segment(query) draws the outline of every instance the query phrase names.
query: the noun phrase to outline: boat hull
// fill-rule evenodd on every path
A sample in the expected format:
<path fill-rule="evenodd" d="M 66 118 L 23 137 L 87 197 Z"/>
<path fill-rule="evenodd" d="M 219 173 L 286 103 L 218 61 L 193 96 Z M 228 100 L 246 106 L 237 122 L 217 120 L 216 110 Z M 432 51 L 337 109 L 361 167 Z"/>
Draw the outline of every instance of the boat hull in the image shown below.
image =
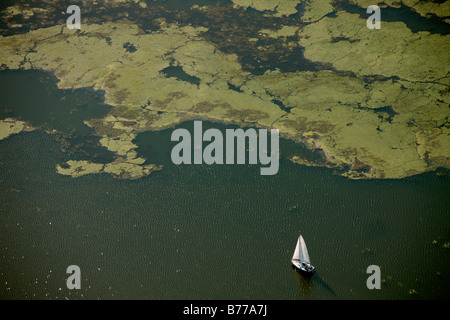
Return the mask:
<path fill-rule="evenodd" d="M 303 275 L 312 276 L 315 272 L 315 267 L 309 264 L 306 266 L 305 264 L 298 261 L 292 261 L 292 267 L 297 271 L 303 274 Z"/>

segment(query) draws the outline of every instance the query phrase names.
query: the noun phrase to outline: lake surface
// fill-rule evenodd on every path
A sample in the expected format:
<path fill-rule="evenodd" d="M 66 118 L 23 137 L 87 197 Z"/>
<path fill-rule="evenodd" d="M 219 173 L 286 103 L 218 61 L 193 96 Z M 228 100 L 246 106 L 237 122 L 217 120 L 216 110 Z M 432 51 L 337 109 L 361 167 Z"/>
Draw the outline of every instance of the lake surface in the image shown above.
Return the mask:
<path fill-rule="evenodd" d="M 62 129 L 60 134 L 49 134 L 42 130 L 17 134 L 0 142 L 0 299 L 449 299 L 449 218 L 449 173 L 438 175 L 434 172 L 399 180 L 350 180 L 333 174 L 331 169 L 306 167 L 291 163 L 286 157 L 294 153 L 307 155 L 308 151 L 290 141 L 280 140 L 281 159 L 279 172 L 274 176 L 259 175 L 260 165 L 173 165 L 170 160 L 172 129 L 141 133 L 136 140 L 138 152 L 152 163 L 163 164 L 165 169 L 135 181 L 117 180 L 106 174 L 84 176 L 76 179 L 56 174 L 56 164 L 71 159 L 89 159 L 95 152 L 110 156 L 104 149 L 96 150 L 93 142 L 71 152 L 61 150 L 61 138 L 72 132 L 74 146 L 93 136 L 82 120 L 105 115 L 111 108 L 102 104 L 101 94 L 86 89 L 62 92 L 56 89 L 56 79 L 42 72 L 0 72 L 0 83 L 10 86 L 0 94 L 1 117 L 16 116 L 46 128 Z M 309 281 L 291 269 L 290 260 L 300 231 L 305 238 L 316 273 Z M 377 264 L 381 270 L 382 285 L 380 290 L 368 290 L 366 267 Z M 66 268 L 74 264 L 81 268 L 81 290 L 68 290 Z M 230 126 L 204 122 L 204 128 L 213 127 L 223 130 Z M 192 131 L 193 121 L 179 125 Z"/>

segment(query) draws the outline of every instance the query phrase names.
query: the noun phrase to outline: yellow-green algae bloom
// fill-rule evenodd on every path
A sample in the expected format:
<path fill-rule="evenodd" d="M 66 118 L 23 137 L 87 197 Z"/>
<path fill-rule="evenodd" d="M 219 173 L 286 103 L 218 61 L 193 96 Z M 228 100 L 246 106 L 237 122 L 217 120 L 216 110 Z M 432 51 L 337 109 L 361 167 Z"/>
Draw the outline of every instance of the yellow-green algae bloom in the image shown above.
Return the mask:
<path fill-rule="evenodd" d="M 302 21 L 307 23 L 314 22 L 319 20 L 329 13 L 334 11 L 333 4 L 334 0 L 301 0 L 305 5 L 305 9 L 302 17 Z"/>
<path fill-rule="evenodd" d="M 412 33 L 403 22 L 383 22 L 381 30 L 368 30 L 365 18 L 343 11 L 331 16 L 325 16 L 333 9 L 329 1 L 306 1 L 302 20 L 309 23 L 303 26 L 287 25 L 280 28 L 259 28 L 259 37 L 278 40 L 287 48 L 304 48 L 304 56 L 311 61 L 328 66 L 328 70 L 282 72 L 276 69 L 257 76 L 243 69 L 238 56 L 233 53 L 224 53 L 204 37 L 206 27 L 183 26 L 160 19 L 160 30 L 147 33 L 131 21 L 125 20 L 100 24 L 83 23 L 81 32 L 69 30 L 63 25 L 37 29 L 29 32 L 0 38 L 0 64 L 10 69 L 39 69 L 52 72 L 60 79 L 59 88 L 91 87 L 105 91 L 105 102 L 114 107 L 106 117 L 85 122 L 101 136 L 100 143 L 118 156 L 110 164 L 99 164 L 88 161 L 70 161 L 57 167 L 58 172 L 76 177 L 84 174 L 106 172 L 116 177 L 137 179 L 161 167 L 147 164 L 145 159 L 137 156 L 133 140 L 140 131 L 165 129 L 188 119 L 204 119 L 247 126 L 277 128 L 283 136 L 305 144 L 311 148 L 323 150 L 327 160 L 322 165 L 346 169 L 337 172 L 350 178 L 399 178 L 432 170 L 440 166 L 449 167 L 450 154 L 449 133 L 449 36 L 422 32 Z M 287 16 L 296 12 L 297 1 L 235 1 L 236 6 L 250 6 L 261 11 L 269 10 L 276 16 Z M 180 67 L 187 74 L 198 79 L 198 84 L 167 76 L 163 71 L 168 67 Z M 294 155 L 291 160 L 300 164 L 319 165 Z M 126 51 L 123 43 L 132 43 L 136 50 Z M 258 38 L 248 38 L 257 44 Z M 230 85 L 240 89 L 233 90 Z"/>
<path fill-rule="evenodd" d="M 261 11 L 272 11 L 274 16 L 286 16 L 291 15 L 297 13 L 297 6 L 300 2 L 297 0 L 231 0 L 237 7 L 242 7 L 246 8 L 250 7 L 256 10 Z"/>
<path fill-rule="evenodd" d="M 4 139 L 12 135 L 17 134 L 23 131 L 31 131 L 36 129 L 33 127 L 28 123 L 24 121 L 19 120 L 12 118 L 5 118 L 7 119 L 0 120 L 0 140 Z"/>

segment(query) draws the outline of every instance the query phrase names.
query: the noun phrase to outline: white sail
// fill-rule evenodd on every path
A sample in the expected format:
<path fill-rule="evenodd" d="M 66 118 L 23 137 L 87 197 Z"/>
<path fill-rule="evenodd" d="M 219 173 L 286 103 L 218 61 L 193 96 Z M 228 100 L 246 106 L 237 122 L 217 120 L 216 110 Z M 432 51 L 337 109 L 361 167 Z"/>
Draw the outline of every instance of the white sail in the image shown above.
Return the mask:
<path fill-rule="evenodd" d="M 310 264 L 310 260 L 307 248 L 304 240 L 302 236 L 300 234 L 299 240 L 300 246 L 301 244 L 300 255 L 300 261 L 304 262 L 308 264 Z"/>
<path fill-rule="evenodd" d="M 292 260 L 296 260 L 302 262 L 306 262 L 304 263 L 310 264 L 310 261 L 309 256 L 305 242 L 302 236 L 300 235 L 298 239 L 297 243 L 293 256 L 292 255 Z"/>
<path fill-rule="evenodd" d="M 300 243 L 298 238 L 294 253 L 292 257 L 292 260 L 296 260 L 300 261 Z"/>

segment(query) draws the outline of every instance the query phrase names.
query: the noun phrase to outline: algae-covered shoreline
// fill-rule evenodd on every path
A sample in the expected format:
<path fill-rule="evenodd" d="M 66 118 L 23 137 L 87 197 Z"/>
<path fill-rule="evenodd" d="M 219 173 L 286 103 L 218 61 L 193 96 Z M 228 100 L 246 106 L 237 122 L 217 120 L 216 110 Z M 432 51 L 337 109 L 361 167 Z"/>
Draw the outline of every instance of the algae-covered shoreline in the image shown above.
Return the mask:
<path fill-rule="evenodd" d="M 3 70 L 42 70 L 53 73 L 59 80 L 58 85 L 61 89 L 91 87 L 105 92 L 105 103 L 113 107 L 106 117 L 84 121 L 100 138 L 100 144 L 116 155 L 116 159 L 108 164 L 74 160 L 57 166 L 58 173 L 76 176 L 98 172 L 108 172 L 119 178 L 140 178 L 161 167 L 157 164 L 143 164 L 147 161 L 137 155 L 133 141 L 140 132 L 165 129 L 191 119 L 201 119 L 238 125 L 279 129 L 281 136 L 304 144 L 312 150 L 322 150 L 327 160 L 319 165 L 337 168 L 338 173 L 353 179 L 370 178 L 400 178 L 450 166 L 449 123 L 449 35 L 426 32 L 413 32 L 402 22 L 384 22 L 381 30 L 369 30 L 360 15 L 336 10 L 332 1 L 307 2 L 304 8 L 293 6 L 293 1 L 233 1 L 234 5 L 219 4 L 193 7 L 177 12 L 154 6 L 148 6 L 142 1 L 114 1 L 101 9 L 95 1 L 83 18 L 81 31 L 69 30 L 63 23 L 53 25 L 42 16 L 53 17 L 52 7 L 43 8 L 34 2 L 27 4 L 19 2 L 15 6 L 6 8 L 1 14 L 11 33 L 0 38 L 0 65 Z M 41 18 L 27 33 L 22 27 L 11 25 L 12 18 L 26 20 L 41 14 Z M 293 156 L 291 160 L 300 164 L 313 165 L 306 159 Z M 124 16 L 108 17 L 108 10 L 116 14 L 122 12 Z M 171 68 L 177 68 L 178 75 L 165 72 Z M 249 18 L 258 20 L 258 24 L 244 23 Z M 439 10 L 433 7 L 433 15 L 438 16 Z M 151 18 L 151 23 L 143 23 L 145 17 Z M 300 8 L 300 24 L 297 15 Z M 64 3 L 52 1 L 60 6 Z M 256 12 L 247 10 L 251 6 Z"/>

